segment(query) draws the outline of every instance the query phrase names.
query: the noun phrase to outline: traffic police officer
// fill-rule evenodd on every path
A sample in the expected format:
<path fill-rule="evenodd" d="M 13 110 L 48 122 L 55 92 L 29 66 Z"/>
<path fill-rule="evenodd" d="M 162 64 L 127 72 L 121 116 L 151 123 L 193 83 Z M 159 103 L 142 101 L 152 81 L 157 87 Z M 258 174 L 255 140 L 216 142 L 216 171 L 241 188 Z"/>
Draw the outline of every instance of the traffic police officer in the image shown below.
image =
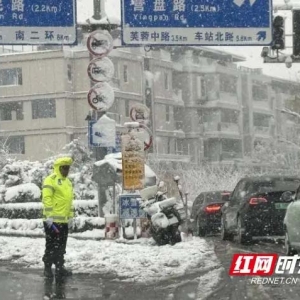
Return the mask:
<path fill-rule="evenodd" d="M 68 228 L 71 226 L 74 215 L 73 200 L 73 189 L 71 181 L 67 177 L 69 173 L 69 169 L 73 162 L 72 158 L 68 157 L 60 157 L 54 163 L 54 172 L 44 179 L 42 194 L 43 208 L 43 217 L 46 240 L 46 246 L 43 261 L 45 265 L 44 274 L 45 277 L 53 280 L 52 265 L 53 263 L 56 268 L 55 273 L 56 285 L 57 289 L 63 282 L 65 276 L 71 275 L 71 273 L 64 268 L 64 255 L 66 252 L 66 247 L 68 235 Z"/>

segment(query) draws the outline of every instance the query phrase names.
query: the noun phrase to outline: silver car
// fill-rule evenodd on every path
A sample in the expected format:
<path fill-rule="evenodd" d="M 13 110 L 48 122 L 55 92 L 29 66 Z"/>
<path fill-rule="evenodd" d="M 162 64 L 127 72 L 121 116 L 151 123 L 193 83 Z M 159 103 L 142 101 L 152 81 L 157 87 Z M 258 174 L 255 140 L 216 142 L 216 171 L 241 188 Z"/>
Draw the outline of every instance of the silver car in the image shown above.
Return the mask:
<path fill-rule="evenodd" d="M 289 205 L 287 208 L 284 220 L 285 234 L 285 249 L 286 255 L 294 255 L 298 253 L 300 253 L 300 189 L 299 187 L 295 195 L 290 195 L 290 196 L 293 200 Z"/>

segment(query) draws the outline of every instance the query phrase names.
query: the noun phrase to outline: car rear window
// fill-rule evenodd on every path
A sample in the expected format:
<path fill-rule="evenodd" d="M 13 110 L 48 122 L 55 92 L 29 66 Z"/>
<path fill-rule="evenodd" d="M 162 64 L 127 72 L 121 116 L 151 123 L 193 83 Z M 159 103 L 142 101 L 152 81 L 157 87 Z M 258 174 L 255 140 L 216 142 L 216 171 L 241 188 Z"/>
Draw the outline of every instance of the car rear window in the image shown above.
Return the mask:
<path fill-rule="evenodd" d="M 226 192 L 222 193 L 221 192 L 222 200 L 223 201 L 228 201 L 231 194 L 232 193 Z"/>
<path fill-rule="evenodd" d="M 230 194 L 228 192 L 228 196 L 227 193 L 223 196 L 220 192 L 213 192 L 215 193 L 210 193 L 206 194 L 205 202 L 208 203 L 218 202 L 223 201 L 221 202 L 225 201 L 225 198 L 224 197 L 229 197 Z"/>
<path fill-rule="evenodd" d="M 288 179 L 286 180 L 279 180 L 265 181 L 252 182 L 250 185 L 250 191 L 255 193 L 259 192 L 260 193 L 264 192 L 281 191 L 296 191 L 300 184 L 300 180 L 294 180 Z"/>

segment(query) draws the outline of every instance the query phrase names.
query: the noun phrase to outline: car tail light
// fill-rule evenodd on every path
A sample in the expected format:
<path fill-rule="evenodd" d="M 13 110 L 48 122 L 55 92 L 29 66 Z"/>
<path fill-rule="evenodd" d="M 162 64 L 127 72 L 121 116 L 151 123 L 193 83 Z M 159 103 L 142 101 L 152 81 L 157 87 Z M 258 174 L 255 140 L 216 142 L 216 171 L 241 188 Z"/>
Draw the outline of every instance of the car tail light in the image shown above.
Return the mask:
<path fill-rule="evenodd" d="M 266 199 L 262 197 L 257 197 L 259 198 L 252 198 L 249 200 L 249 204 L 252 205 L 258 205 L 256 204 L 264 203 L 268 202 L 267 199 Z"/>
<path fill-rule="evenodd" d="M 209 205 L 205 207 L 205 212 L 209 213 L 213 213 L 219 211 L 221 209 L 221 205 L 217 204 L 211 204 L 213 205 Z"/>

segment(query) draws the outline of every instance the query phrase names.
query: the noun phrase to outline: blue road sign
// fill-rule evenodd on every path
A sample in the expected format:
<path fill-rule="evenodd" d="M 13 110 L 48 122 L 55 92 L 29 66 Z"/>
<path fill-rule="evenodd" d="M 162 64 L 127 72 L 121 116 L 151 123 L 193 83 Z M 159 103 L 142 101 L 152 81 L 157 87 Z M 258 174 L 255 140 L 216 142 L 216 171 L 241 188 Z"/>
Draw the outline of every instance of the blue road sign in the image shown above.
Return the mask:
<path fill-rule="evenodd" d="M 119 196 L 119 213 L 120 219 L 133 219 L 146 218 L 146 213 L 141 209 L 139 204 L 139 200 L 141 200 L 141 196 L 136 194 L 123 194 Z"/>
<path fill-rule="evenodd" d="M 17 45 L 36 44 L 40 45 L 45 44 L 72 44 L 76 43 L 76 0 L 0 0 L 0 44 L 12 44 Z"/>
<path fill-rule="evenodd" d="M 116 144 L 116 130 L 115 123 L 112 119 L 112 122 L 106 122 L 100 119 L 97 121 L 89 121 L 88 130 L 88 135 L 89 145 L 92 147 L 111 147 L 115 148 Z"/>
<path fill-rule="evenodd" d="M 223 45 L 269 45 L 272 41 L 272 0 L 122 0 L 122 43 L 125 45 L 204 45 L 208 46 Z"/>

